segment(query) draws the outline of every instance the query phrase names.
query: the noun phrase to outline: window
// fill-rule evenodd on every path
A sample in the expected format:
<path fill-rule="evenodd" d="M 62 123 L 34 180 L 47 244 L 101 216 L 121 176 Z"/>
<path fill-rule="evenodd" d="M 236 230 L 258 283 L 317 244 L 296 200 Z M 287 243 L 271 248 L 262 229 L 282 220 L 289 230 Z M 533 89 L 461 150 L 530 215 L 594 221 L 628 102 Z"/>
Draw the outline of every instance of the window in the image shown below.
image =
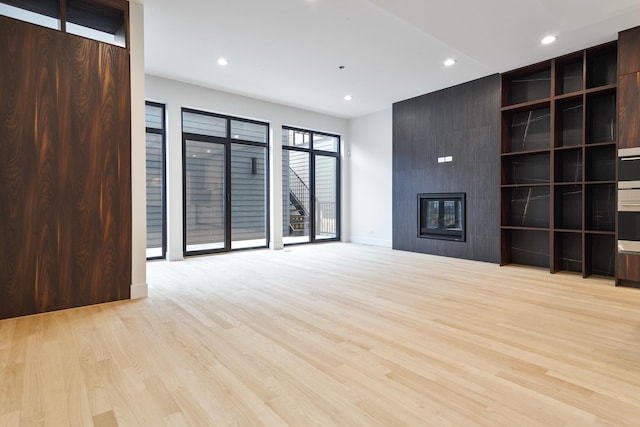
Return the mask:
<path fill-rule="evenodd" d="M 287 244 L 313 242 L 339 239 L 339 153 L 340 137 L 333 135 L 285 127 L 283 131 L 283 242 Z"/>
<path fill-rule="evenodd" d="M 183 108 L 182 116 L 183 130 L 184 173 L 184 217 L 185 255 L 190 255 L 249 248 L 264 247 L 268 246 L 268 124 Z"/>
<path fill-rule="evenodd" d="M 107 0 L 67 0 L 62 2 L 58 0 L 0 0 L 0 14 L 5 16 L 88 38 L 122 47 L 126 47 L 126 16 L 128 12 L 128 5 L 127 1 Z M 61 20 L 61 16 L 65 16 L 66 20 Z"/>
<path fill-rule="evenodd" d="M 0 4 L 0 14 L 12 18 L 42 26 L 58 30 L 60 29 L 60 9 L 59 0 L 3 0 Z"/>
<path fill-rule="evenodd" d="M 166 175 L 165 146 L 165 108 L 163 104 L 147 102 L 145 106 L 146 138 L 146 203 L 147 243 L 146 247 L 147 259 L 157 259 L 164 258 L 166 253 L 166 203 L 165 199 L 166 189 L 165 179 Z"/>

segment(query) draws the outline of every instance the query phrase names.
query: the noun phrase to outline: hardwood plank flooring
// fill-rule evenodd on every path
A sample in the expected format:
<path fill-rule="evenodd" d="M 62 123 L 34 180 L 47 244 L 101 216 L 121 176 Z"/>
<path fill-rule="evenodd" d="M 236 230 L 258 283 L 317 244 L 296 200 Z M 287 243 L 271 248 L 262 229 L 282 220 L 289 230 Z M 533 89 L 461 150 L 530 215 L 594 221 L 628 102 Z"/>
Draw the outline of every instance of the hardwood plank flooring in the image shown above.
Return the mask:
<path fill-rule="evenodd" d="M 489 264 L 352 244 L 334 243 L 291 247 L 281 251 L 261 250 L 194 258 L 181 262 L 152 262 L 148 264 L 149 299 L 117 302 L 0 321 L 0 426 L 429 426 L 635 426 L 640 425 L 640 289 L 614 288 L 612 280 L 594 278 L 585 280 L 574 274 L 549 274 L 546 270 Z"/>

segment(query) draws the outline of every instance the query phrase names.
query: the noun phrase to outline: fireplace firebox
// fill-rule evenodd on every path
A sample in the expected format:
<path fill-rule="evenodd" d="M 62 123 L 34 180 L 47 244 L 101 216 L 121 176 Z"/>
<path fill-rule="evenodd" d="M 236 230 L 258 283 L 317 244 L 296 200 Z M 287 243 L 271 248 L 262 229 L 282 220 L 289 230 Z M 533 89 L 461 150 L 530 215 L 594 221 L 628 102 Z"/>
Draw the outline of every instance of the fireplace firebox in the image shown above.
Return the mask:
<path fill-rule="evenodd" d="M 465 231 L 465 193 L 420 193 L 418 196 L 418 237 L 423 238 L 458 241 L 465 241 L 466 236 Z"/>

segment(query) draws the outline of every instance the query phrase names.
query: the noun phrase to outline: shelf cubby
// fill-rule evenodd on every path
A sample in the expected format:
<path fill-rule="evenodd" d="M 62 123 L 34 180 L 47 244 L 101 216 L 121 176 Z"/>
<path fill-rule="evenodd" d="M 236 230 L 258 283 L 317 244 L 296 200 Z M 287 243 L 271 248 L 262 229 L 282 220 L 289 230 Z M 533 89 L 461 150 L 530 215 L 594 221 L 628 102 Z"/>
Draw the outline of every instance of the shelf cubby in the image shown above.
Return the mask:
<path fill-rule="evenodd" d="M 585 169 L 587 172 L 585 175 L 585 181 L 590 182 L 599 182 L 615 181 L 616 177 L 616 144 L 608 144 L 610 145 L 588 146 L 585 150 Z"/>
<path fill-rule="evenodd" d="M 592 88 L 610 85 L 617 83 L 617 53 L 615 43 L 602 46 L 592 49 L 587 52 L 587 88 Z"/>
<path fill-rule="evenodd" d="M 555 228 L 565 230 L 582 230 L 582 184 L 577 185 L 559 185 L 555 186 L 555 204 L 554 208 L 555 222 Z"/>
<path fill-rule="evenodd" d="M 525 154 L 514 156 L 503 156 L 503 184 L 508 185 L 545 184 L 550 183 L 550 152 L 531 154 Z"/>
<path fill-rule="evenodd" d="M 577 98 L 571 98 L 557 103 L 555 113 L 556 121 L 556 139 L 555 143 L 556 147 L 579 146 L 583 144 L 583 106 L 582 95 Z"/>
<path fill-rule="evenodd" d="M 551 75 L 550 63 L 543 63 L 527 71 L 512 73 L 505 77 L 503 81 L 504 96 L 503 99 L 503 105 L 514 105 L 546 98 L 550 97 L 551 93 L 550 89 Z"/>
<path fill-rule="evenodd" d="M 607 90 L 607 91 L 591 93 L 587 96 L 587 121 L 588 125 L 586 128 L 587 132 L 586 139 L 587 144 L 616 142 L 616 127 L 617 123 L 616 104 L 616 90 Z"/>
<path fill-rule="evenodd" d="M 582 250 L 582 237 L 581 233 L 556 232 L 554 242 L 554 253 L 557 258 L 556 261 L 556 269 L 560 270 L 583 273 Z"/>
<path fill-rule="evenodd" d="M 583 55 L 578 55 L 572 57 L 557 61 L 556 66 L 556 94 L 561 95 L 580 91 L 584 89 L 583 72 Z"/>
<path fill-rule="evenodd" d="M 521 152 L 545 149 L 550 149 L 550 109 L 547 105 L 546 107 L 529 109 L 516 111 L 510 111 L 504 114 L 506 134 L 505 140 L 506 144 L 503 147 L 503 152 Z"/>
<path fill-rule="evenodd" d="M 587 233 L 585 236 L 585 253 L 588 267 L 584 272 L 585 277 L 592 275 L 611 277 L 615 277 L 615 263 L 616 249 L 615 234 L 597 234 Z"/>
<path fill-rule="evenodd" d="M 583 170 L 582 147 L 559 150 L 554 151 L 555 159 L 554 165 L 555 167 L 555 183 L 566 183 L 581 182 L 583 179 Z"/>
<path fill-rule="evenodd" d="M 502 196 L 503 204 L 503 216 L 502 225 L 507 226 L 520 227 L 549 228 L 549 216 L 550 188 L 547 186 L 530 186 L 526 187 L 504 188 Z"/>
<path fill-rule="evenodd" d="M 615 201 L 616 197 L 616 186 L 614 182 L 609 184 L 586 184 L 585 217 L 586 222 L 585 229 L 591 231 L 615 231 L 616 205 Z"/>
<path fill-rule="evenodd" d="M 548 268 L 550 264 L 549 261 L 550 250 L 549 241 L 549 232 L 540 230 L 522 230 L 512 229 L 512 230 L 502 230 L 502 242 L 504 251 L 503 258 L 506 264 L 511 263 Z"/>

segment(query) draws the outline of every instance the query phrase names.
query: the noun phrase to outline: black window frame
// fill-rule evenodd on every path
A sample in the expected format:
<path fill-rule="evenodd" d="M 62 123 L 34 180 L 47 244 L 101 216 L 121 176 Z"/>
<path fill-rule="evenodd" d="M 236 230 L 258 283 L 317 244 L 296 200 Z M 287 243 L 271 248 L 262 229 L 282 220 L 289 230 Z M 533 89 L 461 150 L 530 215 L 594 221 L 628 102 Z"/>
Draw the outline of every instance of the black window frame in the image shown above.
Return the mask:
<path fill-rule="evenodd" d="M 183 222 L 182 226 L 183 242 L 183 257 L 214 254 L 216 253 L 269 248 L 270 243 L 270 202 L 271 192 L 269 183 L 270 169 L 270 123 L 261 121 L 233 116 L 185 107 L 182 106 L 180 116 L 182 139 L 182 200 Z M 186 145 L 187 140 L 223 144 L 225 148 L 225 230 L 225 248 L 187 251 L 187 213 L 186 198 L 187 194 Z M 232 169 L 231 148 L 233 144 L 237 144 L 261 147 L 265 148 L 265 237 L 266 242 L 264 246 L 260 246 L 232 249 L 232 202 L 233 198 L 232 189 Z M 226 136 L 222 137 L 185 132 L 183 118 L 185 112 L 219 118 L 226 119 Z M 236 121 L 266 126 L 266 142 L 251 141 L 238 138 L 232 138 L 231 131 L 231 121 Z"/>
<path fill-rule="evenodd" d="M 162 109 L 162 116 L 161 114 L 162 125 L 161 129 L 151 127 L 147 127 L 145 121 L 145 134 L 150 133 L 162 136 L 162 141 L 162 209 L 162 255 L 154 257 L 146 257 L 147 261 L 152 260 L 166 259 L 167 245 L 167 193 L 167 176 L 166 172 L 167 168 L 167 161 L 166 153 L 167 149 L 166 144 L 167 139 L 166 130 L 166 104 L 150 101 L 145 101 L 145 106 L 157 107 Z M 145 173 L 146 171 L 146 164 L 145 166 Z M 145 199 L 146 197 L 146 190 L 145 192 Z"/>
<path fill-rule="evenodd" d="M 309 154 L 309 189 L 311 193 L 311 200 L 309 216 L 309 242 L 303 242 L 283 243 L 284 246 L 289 246 L 315 243 L 332 242 L 340 241 L 341 237 L 341 142 L 342 143 L 340 135 L 327 132 L 313 130 L 292 126 L 282 125 L 282 133 L 290 131 L 309 133 L 309 147 L 297 147 L 294 145 L 286 145 L 282 144 L 282 150 L 304 152 Z M 336 158 L 336 237 L 330 238 L 316 239 L 316 220 L 315 203 L 316 199 L 315 192 L 315 177 L 316 155 L 318 155 Z M 329 137 L 333 137 L 337 139 L 337 146 L 335 151 L 319 150 L 314 148 L 314 135 L 320 135 Z M 284 239 L 284 229 L 282 238 Z M 284 205 L 282 211 L 284 212 Z"/>

